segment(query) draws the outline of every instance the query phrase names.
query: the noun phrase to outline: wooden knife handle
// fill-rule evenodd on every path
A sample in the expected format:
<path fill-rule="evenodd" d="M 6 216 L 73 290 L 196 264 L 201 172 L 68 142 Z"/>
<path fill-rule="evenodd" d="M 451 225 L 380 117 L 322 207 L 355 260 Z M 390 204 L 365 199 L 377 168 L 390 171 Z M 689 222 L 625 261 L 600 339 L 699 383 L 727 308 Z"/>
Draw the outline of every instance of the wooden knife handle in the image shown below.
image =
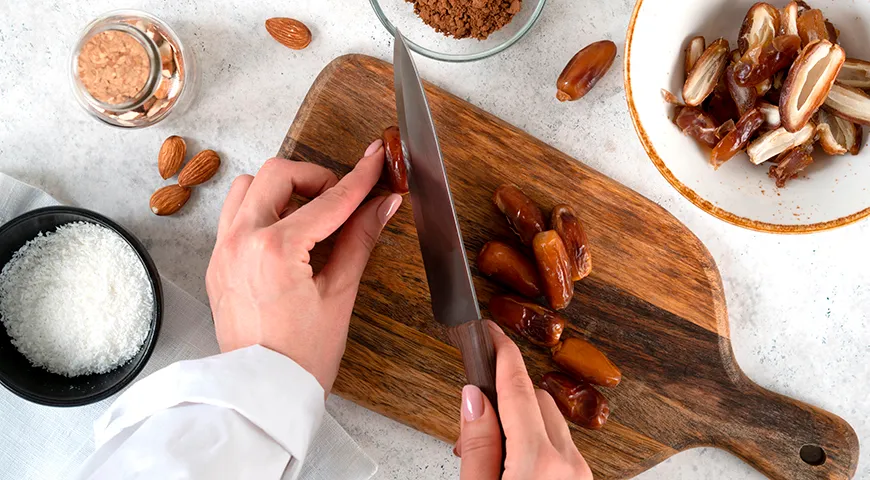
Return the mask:
<path fill-rule="evenodd" d="M 498 410 L 495 383 L 496 359 L 490 332 L 485 322 L 480 320 L 475 320 L 449 329 L 449 337 L 459 349 L 461 353 L 468 383 L 479 387 L 486 397 L 488 397 L 497 414 Z"/>

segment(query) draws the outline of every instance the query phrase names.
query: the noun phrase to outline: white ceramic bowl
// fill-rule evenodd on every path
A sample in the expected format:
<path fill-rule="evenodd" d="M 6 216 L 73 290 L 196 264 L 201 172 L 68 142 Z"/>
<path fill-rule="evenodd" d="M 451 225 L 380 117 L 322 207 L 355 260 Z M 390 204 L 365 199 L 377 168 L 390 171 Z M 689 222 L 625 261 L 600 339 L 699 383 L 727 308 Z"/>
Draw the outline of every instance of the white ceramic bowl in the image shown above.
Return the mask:
<path fill-rule="evenodd" d="M 864 147 L 858 156 L 829 157 L 817 147 L 815 155 L 816 162 L 800 177 L 789 182 L 785 188 L 778 189 L 768 175 L 768 165 L 752 166 L 745 154 L 740 154 L 715 172 L 709 163 L 709 155 L 692 139 L 683 135 L 671 121 L 673 108 L 663 102 L 660 90 L 665 88 L 679 95 L 683 82 L 683 50 L 688 38 L 701 34 L 710 42 L 720 37 L 728 39 L 734 49 L 742 20 L 755 0 L 638 0 L 630 23 L 626 41 L 625 70 L 626 97 L 636 130 L 648 154 L 663 176 L 690 201 L 707 212 L 723 220 L 749 229 L 779 233 L 807 233 L 843 226 L 870 215 L 870 148 L 866 139 L 870 129 L 865 127 Z M 812 6 L 821 10 L 841 31 L 840 43 L 850 57 L 870 60 L 870 1 L 810 0 Z M 787 2 L 783 0 L 773 0 L 772 5 L 781 9 Z"/>

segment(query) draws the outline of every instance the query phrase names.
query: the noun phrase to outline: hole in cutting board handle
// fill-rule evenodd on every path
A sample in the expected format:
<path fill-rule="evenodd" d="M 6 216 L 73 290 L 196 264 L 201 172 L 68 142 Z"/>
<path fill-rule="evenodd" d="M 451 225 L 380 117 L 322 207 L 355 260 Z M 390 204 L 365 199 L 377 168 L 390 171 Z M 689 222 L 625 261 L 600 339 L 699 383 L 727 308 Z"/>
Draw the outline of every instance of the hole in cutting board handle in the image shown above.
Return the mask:
<path fill-rule="evenodd" d="M 821 446 L 810 444 L 806 444 L 800 450 L 800 458 L 806 463 L 812 466 L 820 466 L 826 463 L 827 457 L 825 450 Z"/>

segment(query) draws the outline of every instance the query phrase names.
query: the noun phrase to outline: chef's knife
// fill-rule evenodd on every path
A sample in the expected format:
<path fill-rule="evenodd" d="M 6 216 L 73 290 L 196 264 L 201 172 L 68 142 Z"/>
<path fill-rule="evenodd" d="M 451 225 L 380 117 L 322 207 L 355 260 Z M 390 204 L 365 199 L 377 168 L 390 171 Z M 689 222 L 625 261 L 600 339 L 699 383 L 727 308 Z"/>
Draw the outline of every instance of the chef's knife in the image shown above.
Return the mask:
<path fill-rule="evenodd" d="M 495 381 L 495 356 L 489 330 L 482 320 L 439 144 L 423 86 L 404 38 L 397 29 L 395 37 L 394 58 L 394 79 L 399 128 L 406 159 L 412 208 L 429 287 L 434 318 L 448 327 L 449 336 L 460 350 L 468 382 L 479 387 L 496 408 Z"/>

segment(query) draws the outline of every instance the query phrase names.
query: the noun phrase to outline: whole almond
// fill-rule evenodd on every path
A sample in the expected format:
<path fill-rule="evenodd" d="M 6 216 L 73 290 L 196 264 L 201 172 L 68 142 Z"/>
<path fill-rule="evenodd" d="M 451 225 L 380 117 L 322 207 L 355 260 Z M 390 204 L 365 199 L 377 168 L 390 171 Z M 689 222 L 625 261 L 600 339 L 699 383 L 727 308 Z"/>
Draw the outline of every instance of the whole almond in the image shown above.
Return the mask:
<path fill-rule="evenodd" d="M 202 184 L 212 178 L 217 172 L 220 166 L 220 157 L 214 150 L 204 150 L 195 155 L 184 167 L 178 177 L 178 182 L 181 187 L 190 187 Z"/>
<path fill-rule="evenodd" d="M 189 199 L 191 194 L 191 190 L 176 184 L 163 187 L 156 191 L 152 196 L 150 200 L 150 206 L 151 210 L 155 215 L 162 216 L 167 216 L 175 213 L 183 207 Z"/>
<path fill-rule="evenodd" d="M 175 175 L 181 167 L 186 153 L 186 144 L 183 138 L 176 136 L 169 136 L 163 143 L 158 155 L 158 166 L 159 172 L 163 179 L 167 179 Z"/>
<path fill-rule="evenodd" d="M 270 35 L 277 41 L 287 47 L 296 50 L 301 50 L 307 47 L 311 43 L 312 37 L 311 32 L 306 25 L 299 21 L 294 19 L 282 17 L 266 19 L 265 26 Z"/>

